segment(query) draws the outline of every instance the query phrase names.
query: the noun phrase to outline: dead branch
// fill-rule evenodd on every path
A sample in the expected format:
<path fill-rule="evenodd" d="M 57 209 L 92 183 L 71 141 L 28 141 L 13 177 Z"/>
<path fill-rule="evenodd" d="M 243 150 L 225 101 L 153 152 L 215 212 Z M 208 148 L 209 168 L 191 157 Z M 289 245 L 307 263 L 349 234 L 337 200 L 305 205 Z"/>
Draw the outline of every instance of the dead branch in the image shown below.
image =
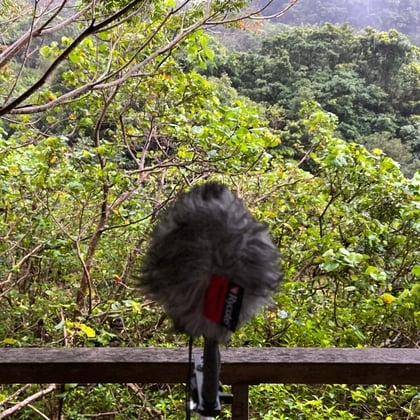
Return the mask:
<path fill-rule="evenodd" d="M 32 385 L 30 384 L 26 384 L 17 390 L 17 391 L 10 395 L 5 398 L 4 400 L 0 401 L 0 406 L 3 406 L 7 404 L 12 400 L 18 396 Z"/>
<path fill-rule="evenodd" d="M 48 387 L 30 396 L 18 403 L 8 409 L 5 410 L 0 413 L 0 419 L 4 419 L 13 414 L 21 410 L 32 403 L 32 402 L 37 400 L 52 392 L 57 388 L 57 384 L 50 384 Z"/>

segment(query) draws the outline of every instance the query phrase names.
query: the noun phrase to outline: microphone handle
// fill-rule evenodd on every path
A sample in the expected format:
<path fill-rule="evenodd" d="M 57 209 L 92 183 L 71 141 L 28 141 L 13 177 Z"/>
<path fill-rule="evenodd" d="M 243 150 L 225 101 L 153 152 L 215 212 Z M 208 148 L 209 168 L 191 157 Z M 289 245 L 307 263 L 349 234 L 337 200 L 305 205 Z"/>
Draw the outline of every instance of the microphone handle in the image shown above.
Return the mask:
<path fill-rule="evenodd" d="M 203 386 L 202 393 L 205 414 L 216 415 L 220 412 L 219 389 L 220 359 L 219 345 L 218 341 L 205 338 L 205 342 L 203 354 Z"/>

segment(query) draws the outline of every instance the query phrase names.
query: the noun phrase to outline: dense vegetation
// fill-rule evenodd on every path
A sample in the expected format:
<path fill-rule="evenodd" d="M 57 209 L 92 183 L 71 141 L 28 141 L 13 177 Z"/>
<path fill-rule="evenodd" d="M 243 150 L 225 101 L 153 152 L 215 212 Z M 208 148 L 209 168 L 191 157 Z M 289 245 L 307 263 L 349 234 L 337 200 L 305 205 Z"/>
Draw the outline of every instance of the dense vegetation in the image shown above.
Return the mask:
<path fill-rule="evenodd" d="M 301 95 L 286 112 L 287 103 L 268 109 L 235 91 L 227 78 L 204 77 L 205 68 L 214 71 L 220 63 L 203 28 L 237 15 L 244 2 L 214 2 L 208 10 L 195 1 L 174 13 L 175 1 L 165 0 L 131 3 L 128 15 L 119 12 L 126 2 L 82 3 L 76 11 L 69 2 L 64 15 L 39 12 L 34 20 L 25 2 L 2 2 L 8 7 L 0 9 L 5 47 L 0 59 L 0 217 L 0 346 L 185 346 L 186 337 L 174 333 L 160 306 L 143 298 L 134 281 L 147 246 L 149 233 L 160 212 L 178 192 L 197 182 L 213 179 L 225 182 L 245 200 L 257 218 L 267 222 L 283 256 L 284 283 L 275 304 L 234 335 L 231 346 L 344 346 L 418 347 L 420 342 L 420 234 L 419 173 L 407 178 L 401 172 L 397 163 L 378 149 L 371 150 L 342 138 L 345 134 L 339 110 L 346 111 L 346 103 L 321 106 L 313 95 Z M 137 384 L 70 384 L 57 388 L 38 386 L 0 386 L 0 418 L 32 419 L 145 418 L 178 419 L 183 417 L 183 387 L 141 386 Z M 416 419 L 420 412 L 418 387 L 310 386 L 265 385 L 251 389 L 251 419 Z M 401 81 L 400 67 L 413 66 L 413 83 L 418 80 L 411 45 L 397 33 L 382 34 L 372 31 L 371 36 L 395 35 L 391 44 L 403 52 L 403 64 L 386 75 L 390 87 Z M 337 38 L 355 41 L 348 27 L 323 27 L 318 37 Z M 342 77 L 356 84 L 357 64 L 342 68 Z M 11 54 L 15 41 L 23 38 L 32 23 L 34 37 Z M 322 74 L 318 86 L 308 71 L 305 87 L 322 89 Z M 395 102 L 392 111 L 412 121 Z M 334 53 L 330 47 L 318 59 L 329 60 Z M 264 93 L 264 79 L 254 88 L 257 95 Z M 330 82 L 338 69 L 328 66 Z M 358 116 L 349 99 L 348 113 Z M 289 42 L 290 31 L 277 37 Z M 39 395 L 25 404 L 25 397 Z M 219 418 L 229 418 L 228 409 Z"/>
<path fill-rule="evenodd" d="M 305 100 L 316 100 L 328 111 L 338 116 L 338 131 L 344 139 L 364 144 L 370 149 L 381 147 L 402 165 L 402 169 L 409 177 L 420 165 L 420 51 L 408 41 L 406 37 L 394 30 L 383 32 L 368 28 L 363 34 L 356 34 L 351 27 L 327 24 L 321 27 L 287 27 L 276 33 L 259 39 L 259 47 L 238 53 L 234 51 L 226 55 L 218 55 L 216 59 L 217 64 L 208 71 L 217 76 L 228 75 L 233 87 L 242 94 L 256 101 L 268 104 L 273 127 L 282 131 L 283 144 L 294 144 L 297 139 L 293 134 L 294 126 L 291 122 L 299 119 L 298 113 L 301 102 Z"/>
<path fill-rule="evenodd" d="M 299 0 L 294 8 L 288 13 L 278 19 L 279 22 L 290 24 L 295 26 L 302 25 L 319 25 L 328 22 L 334 24 L 339 24 L 348 23 L 353 27 L 359 29 L 363 29 L 367 27 L 372 27 L 380 31 L 386 31 L 394 29 L 407 35 L 413 43 L 420 45 L 420 35 L 418 29 L 420 25 L 420 0 L 354 0 L 350 2 L 345 0 Z M 273 4 L 269 5 L 264 12 L 265 15 L 276 14 L 276 1 Z M 282 3 L 287 3 L 287 0 L 283 0 Z M 263 3 L 257 0 L 255 3 Z"/>

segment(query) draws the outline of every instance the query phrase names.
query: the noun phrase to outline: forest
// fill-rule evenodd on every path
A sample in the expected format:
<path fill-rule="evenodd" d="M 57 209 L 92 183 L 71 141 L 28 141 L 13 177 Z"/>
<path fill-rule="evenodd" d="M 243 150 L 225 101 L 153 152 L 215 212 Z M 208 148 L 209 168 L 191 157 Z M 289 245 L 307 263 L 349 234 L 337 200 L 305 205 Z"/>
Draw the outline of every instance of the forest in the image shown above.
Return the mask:
<path fill-rule="evenodd" d="M 392 29 L 384 33 L 370 27 L 360 33 L 347 24 L 341 25 L 324 24 L 316 27 L 288 26 L 274 33 L 276 26 L 268 28 L 268 33 L 246 34 L 231 40 L 231 31 L 222 34 L 218 40 L 227 47 L 219 46 L 220 52 L 205 73 L 220 78 L 227 76 L 229 84 L 241 94 L 263 105 L 272 128 L 279 131 L 284 146 L 289 146 L 297 141 L 304 141 L 301 134 L 293 135 L 299 116 L 300 104 L 304 101 L 316 100 L 326 111 L 338 116 L 338 132 L 341 138 L 364 145 L 370 150 L 379 147 L 400 164 L 405 176 L 412 176 L 420 165 L 420 104 L 419 71 L 420 49 L 409 42 L 406 36 Z"/>
<path fill-rule="evenodd" d="M 420 24 L 420 0 L 354 0 L 350 2 L 345 0 L 299 0 L 296 5 L 286 14 L 278 18 L 274 18 L 274 21 L 297 26 L 304 25 L 320 25 L 324 23 L 341 24 L 346 23 L 350 24 L 353 28 L 360 29 L 371 27 L 381 31 L 386 31 L 394 29 L 406 35 L 414 44 L 419 45 L 420 41 L 418 28 Z M 284 5 L 288 2 L 284 0 L 276 0 L 271 3 L 264 9 L 263 14 L 267 16 L 275 15 L 279 2 Z M 263 6 L 263 2 L 256 0 L 256 4 Z"/>
<path fill-rule="evenodd" d="M 207 180 L 223 182 L 243 200 L 256 218 L 268 224 L 271 236 L 281 253 L 282 284 L 273 304 L 234 334 L 228 346 L 269 347 L 420 347 L 420 64 L 415 27 L 419 17 L 418 1 L 368 1 L 374 16 L 379 4 L 387 3 L 380 24 L 335 18 L 353 16 L 342 1 L 311 2 L 310 14 L 307 1 L 274 2 L 166 0 L 54 1 L 0 0 L 0 307 L 0 347 L 48 347 L 157 346 L 186 348 L 188 337 L 176 332 L 159 304 L 144 298 L 136 283 L 152 230 L 164 210 L 180 192 Z M 0 419 L 181 419 L 184 415 L 184 387 L 134 384 L 68 384 L 54 388 L 35 385 L 0 385 Z M 420 388 L 415 386 L 297 385 L 268 384 L 250 387 L 251 419 L 278 420 L 364 419 L 413 420 L 420 417 Z M 218 418 L 230 419 L 228 407 Z"/>

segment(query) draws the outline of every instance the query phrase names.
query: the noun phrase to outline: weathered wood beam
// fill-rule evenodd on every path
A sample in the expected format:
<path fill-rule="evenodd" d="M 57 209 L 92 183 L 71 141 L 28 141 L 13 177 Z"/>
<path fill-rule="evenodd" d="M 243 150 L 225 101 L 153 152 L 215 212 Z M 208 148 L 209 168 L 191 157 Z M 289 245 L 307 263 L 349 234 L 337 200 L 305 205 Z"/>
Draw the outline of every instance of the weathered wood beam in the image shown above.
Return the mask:
<path fill-rule="evenodd" d="M 349 384 L 407 384 L 420 385 L 420 349 L 387 349 L 365 348 L 361 349 L 339 348 L 229 348 L 221 350 L 221 379 L 224 384 L 293 383 L 318 384 L 344 383 Z M 186 381 L 187 376 L 188 354 L 187 348 L 112 348 L 0 348 L 0 384 L 19 383 L 125 383 L 129 382 L 146 383 L 181 383 Z M 202 349 L 194 348 L 195 353 L 202 353 Z"/>

